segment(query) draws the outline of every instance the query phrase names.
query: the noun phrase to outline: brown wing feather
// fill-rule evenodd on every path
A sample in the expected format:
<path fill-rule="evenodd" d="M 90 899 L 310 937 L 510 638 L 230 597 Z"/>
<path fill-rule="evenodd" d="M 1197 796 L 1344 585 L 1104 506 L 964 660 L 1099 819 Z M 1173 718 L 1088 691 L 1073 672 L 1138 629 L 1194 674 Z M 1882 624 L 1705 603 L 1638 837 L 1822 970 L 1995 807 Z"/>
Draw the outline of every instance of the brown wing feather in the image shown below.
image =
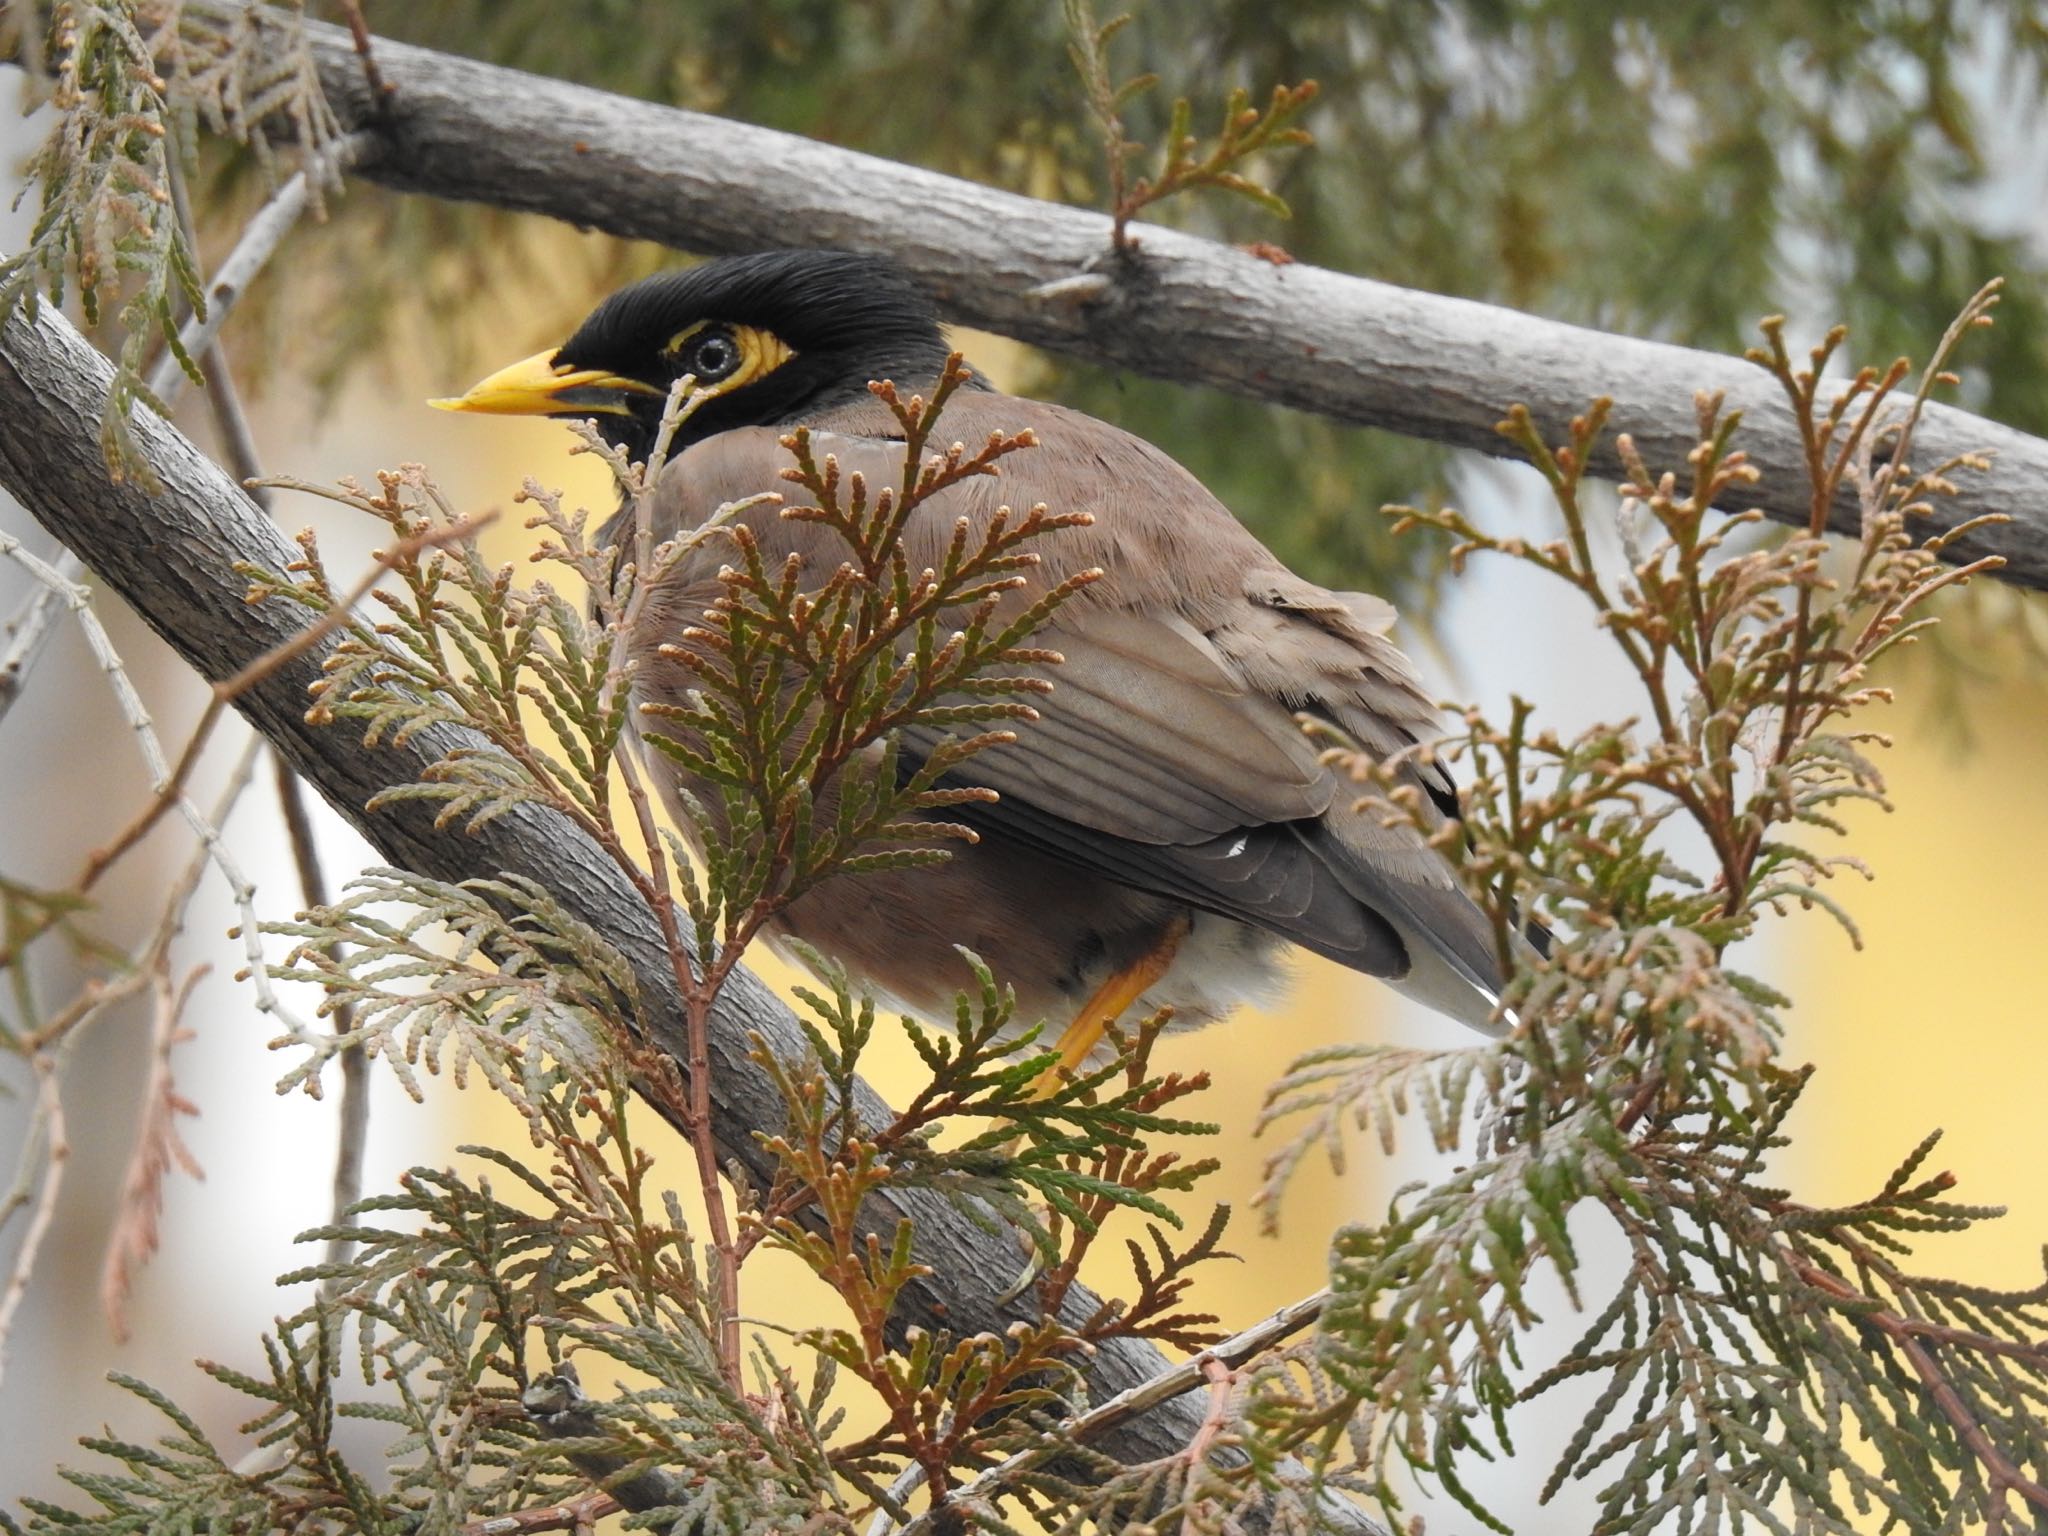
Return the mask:
<path fill-rule="evenodd" d="M 1077 571 L 1098 565 L 1110 573 L 1067 606 L 1039 640 L 1066 657 L 1017 744 L 981 755 L 968 774 L 1004 797 L 973 819 L 1103 875 L 1267 928 L 1365 972 L 1400 977 L 1409 967 L 1403 940 L 1425 942 L 1484 993 L 1496 975 L 1488 925 L 1456 887 L 1445 861 L 1410 830 L 1385 828 L 1320 762 L 1295 720 L 1297 710 L 1325 715 L 1372 753 L 1387 754 L 1435 734 L 1437 715 L 1404 655 L 1385 636 L 1393 611 L 1376 597 L 1329 592 L 1291 574 L 1182 468 L 1140 439 L 1061 407 L 992 394 L 956 396 L 943 421 L 963 441 L 1031 427 L 1042 445 L 1004 460 L 1001 474 L 959 484 L 922 505 L 905 531 L 912 562 L 936 565 L 959 517 L 980 528 L 1002 505 L 1092 512 L 1095 524 L 1047 539 L 1024 601 Z M 785 486 L 776 475 L 789 461 L 774 431 L 753 429 L 721 434 L 681 454 L 666 471 L 653 508 L 658 534 L 699 523 L 722 503 Z M 891 417 L 866 403 L 819 419 L 812 446 L 878 486 L 901 481 L 903 449 Z M 771 560 L 790 552 L 837 563 L 835 535 L 760 507 L 744 515 Z M 729 551 L 714 539 L 670 578 L 680 588 L 707 582 Z M 1435 769 L 1422 783 L 1441 801 L 1448 784 Z M 905 746 L 928 749 L 934 736 L 913 734 Z"/>

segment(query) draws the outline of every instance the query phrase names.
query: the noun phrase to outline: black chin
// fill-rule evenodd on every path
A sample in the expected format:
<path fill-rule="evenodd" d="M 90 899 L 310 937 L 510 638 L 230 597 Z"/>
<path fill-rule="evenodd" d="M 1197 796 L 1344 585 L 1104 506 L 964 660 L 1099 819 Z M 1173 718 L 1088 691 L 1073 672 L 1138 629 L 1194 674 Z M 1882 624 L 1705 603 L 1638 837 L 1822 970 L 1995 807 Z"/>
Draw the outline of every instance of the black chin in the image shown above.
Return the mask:
<path fill-rule="evenodd" d="M 626 414 L 606 413 L 590 418 L 598 432 L 608 443 L 621 450 L 634 462 L 645 463 L 652 451 L 659 429 L 659 412 L 651 419 L 644 419 L 639 410 L 629 409 Z"/>

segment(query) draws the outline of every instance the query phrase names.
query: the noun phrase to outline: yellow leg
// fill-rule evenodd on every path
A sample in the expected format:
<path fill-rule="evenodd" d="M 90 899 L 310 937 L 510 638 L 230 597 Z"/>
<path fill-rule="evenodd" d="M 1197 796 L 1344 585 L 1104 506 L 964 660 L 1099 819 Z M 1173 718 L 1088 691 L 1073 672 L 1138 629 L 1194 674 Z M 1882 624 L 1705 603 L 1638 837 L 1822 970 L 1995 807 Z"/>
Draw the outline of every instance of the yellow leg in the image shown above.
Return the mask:
<path fill-rule="evenodd" d="M 1058 1062 L 1043 1073 L 1033 1086 L 1033 1097 L 1044 1098 L 1056 1091 L 1062 1082 L 1073 1076 L 1100 1042 L 1107 1029 L 1166 973 L 1192 925 L 1186 917 L 1177 917 L 1168 925 L 1157 945 L 1130 964 L 1112 974 L 1097 988 L 1057 1040 Z"/>

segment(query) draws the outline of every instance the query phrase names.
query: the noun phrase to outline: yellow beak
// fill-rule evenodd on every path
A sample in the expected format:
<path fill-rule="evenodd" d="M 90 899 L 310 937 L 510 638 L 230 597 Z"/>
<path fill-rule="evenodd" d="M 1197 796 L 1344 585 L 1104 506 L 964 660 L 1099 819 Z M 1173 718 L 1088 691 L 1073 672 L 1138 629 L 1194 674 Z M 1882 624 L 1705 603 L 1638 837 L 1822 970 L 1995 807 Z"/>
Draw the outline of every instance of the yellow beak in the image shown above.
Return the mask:
<path fill-rule="evenodd" d="M 554 364 L 556 350 L 550 349 L 501 369 L 475 384 L 463 396 L 430 400 L 429 404 L 439 409 L 472 413 L 525 415 L 588 415 L 606 413 L 627 414 L 629 407 L 624 401 L 607 397 L 618 392 L 657 395 L 663 392 L 646 383 L 592 369 L 574 369 Z"/>

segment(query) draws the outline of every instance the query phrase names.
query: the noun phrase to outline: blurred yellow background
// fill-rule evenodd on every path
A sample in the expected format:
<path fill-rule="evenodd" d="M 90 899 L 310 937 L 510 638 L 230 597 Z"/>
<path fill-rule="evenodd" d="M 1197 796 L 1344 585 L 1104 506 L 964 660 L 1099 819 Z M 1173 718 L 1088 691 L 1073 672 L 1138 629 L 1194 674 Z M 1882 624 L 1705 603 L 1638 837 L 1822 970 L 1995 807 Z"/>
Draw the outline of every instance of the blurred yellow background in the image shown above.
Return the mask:
<path fill-rule="evenodd" d="M 2015 1289 L 2040 1283 L 2048 1220 L 2048 1021 L 2041 989 L 2048 927 L 2048 685 L 2038 644 L 2022 641 L 2019 623 L 1968 626 L 1987 643 L 1974 656 L 1987 675 L 1964 682 L 1927 655 L 1907 655 L 1887 673 L 1901 700 L 1875 722 L 1899 743 L 1881 756 L 1895 813 L 1860 808 L 1851 815 L 1849 845 L 1877 875 L 1871 885 L 1849 876 L 1836 885 L 1861 925 L 1866 947 L 1860 954 L 1809 915 L 1795 921 L 1808 940 L 1791 948 L 1783 975 L 1796 1000 L 1788 1052 L 1821 1065 L 1802 1106 L 1798 1158 L 1786 1171 L 1806 1200 L 1825 1204 L 1870 1194 L 1923 1133 L 1940 1126 L 1946 1135 L 1926 1167 L 1956 1172 L 1959 1200 L 2008 1206 L 2009 1216 L 1963 1234 L 1930 1236 L 1920 1246 L 1930 1270 Z M 2015 614 L 2022 602 L 2039 610 L 2042 599 L 1987 591 L 1984 584 L 1965 598 Z"/>

